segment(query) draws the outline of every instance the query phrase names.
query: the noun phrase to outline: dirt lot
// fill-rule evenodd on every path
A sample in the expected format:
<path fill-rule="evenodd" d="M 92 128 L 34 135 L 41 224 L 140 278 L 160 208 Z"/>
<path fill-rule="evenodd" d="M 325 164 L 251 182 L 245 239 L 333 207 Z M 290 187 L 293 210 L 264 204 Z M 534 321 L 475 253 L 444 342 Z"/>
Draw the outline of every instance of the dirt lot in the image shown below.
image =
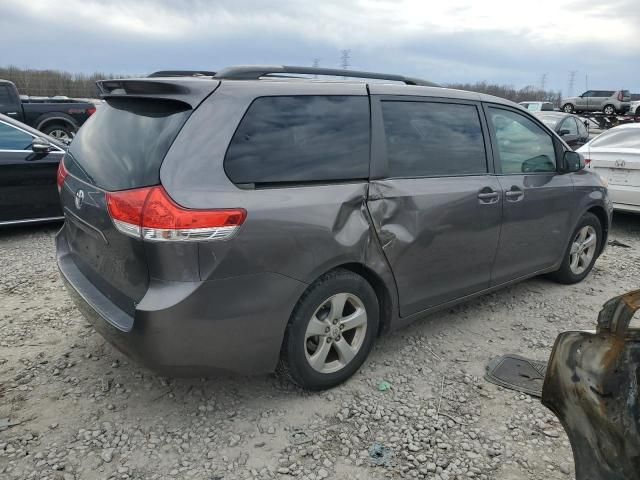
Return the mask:
<path fill-rule="evenodd" d="M 127 361 L 88 326 L 66 295 L 55 266 L 53 240 L 56 226 L 0 231 L 0 417 L 18 423 L 0 432 L 0 478 L 9 479 L 193 478 L 198 479 L 291 478 L 320 479 L 325 478 L 568 479 L 573 477 L 572 457 L 565 433 L 552 415 L 534 399 L 486 383 L 482 378 L 486 362 L 493 356 L 510 352 L 546 361 L 557 332 L 592 327 L 601 304 L 610 297 L 640 286 L 640 217 L 618 215 L 610 237 L 630 247 L 610 246 L 586 281 L 576 286 L 560 286 L 540 277 L 431 317 L 379 340 L 364 368 L 348 383 L 327 393 L 309 394 L 271 377 L 182 380 L 159 377 Z M 376 441 L 390 449 L 387 465 L 374 466 L 368 452 Z M 392 384 L 387 392 L 377 389 L 382 380 Z"/>

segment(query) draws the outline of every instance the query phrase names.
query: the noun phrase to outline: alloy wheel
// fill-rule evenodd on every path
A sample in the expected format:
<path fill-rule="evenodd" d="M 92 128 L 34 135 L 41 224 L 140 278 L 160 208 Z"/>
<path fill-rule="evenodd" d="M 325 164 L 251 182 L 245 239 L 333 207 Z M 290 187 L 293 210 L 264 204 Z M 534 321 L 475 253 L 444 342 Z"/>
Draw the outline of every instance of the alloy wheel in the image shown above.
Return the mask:
<path fill-rule="evenodd" d="M 315 370 L 324 374 L 337 372 L 347 366 L 359 352 L 364 342 L 367 329 L 367 312 L 361 299 L 350 293 L 338 293 L 325 300 L 316 310 L 309 321 L 304 338 L 305 356 L 310 366 Z"/>
<path fill-rule="evenodd" d="M 598 242 L 596 230 L 593 226 L 588 225 L 581 228 L 576 235 L 571 246 L 570 257 L 570 268 L 574 275 L 581 275 L 588 269 L 595 254 Z"/>
<path fill-rule="evenodd" d="M 66 143 L 70 142 L 72 138 L 71 137 L 68 132 L 62 129 L 55 129 L 50 132 L 49 133 L 48 135 L 56 139 Z"/>

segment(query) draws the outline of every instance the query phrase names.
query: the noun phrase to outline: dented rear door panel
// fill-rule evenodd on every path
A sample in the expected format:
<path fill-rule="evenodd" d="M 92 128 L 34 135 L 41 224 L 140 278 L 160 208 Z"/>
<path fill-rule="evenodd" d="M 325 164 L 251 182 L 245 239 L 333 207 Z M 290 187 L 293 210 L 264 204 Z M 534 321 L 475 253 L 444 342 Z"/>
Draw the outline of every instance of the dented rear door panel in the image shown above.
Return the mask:
<path fill-rule="evenodd" d="M 499 235 L 502 211 L 500 197 L 488 203 L 477 197 L 483 191 L 500 191 L 500 185 L 493 175 L 475 176 L 377 180 L 371 182 L 368 205 L 381 244 L 395 277 L 398 289 L 401 316 L 406 316 L 457 298 L 488 288 Z"/>

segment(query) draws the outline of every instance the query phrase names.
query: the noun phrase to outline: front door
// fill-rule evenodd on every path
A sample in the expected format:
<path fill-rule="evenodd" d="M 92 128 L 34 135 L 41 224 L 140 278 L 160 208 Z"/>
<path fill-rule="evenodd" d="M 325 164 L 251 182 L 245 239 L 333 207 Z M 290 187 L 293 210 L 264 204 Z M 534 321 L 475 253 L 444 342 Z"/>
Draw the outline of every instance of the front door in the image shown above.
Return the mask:
<path fill-rule="evenodd" d="M 374 97 L 372 107 L 374 123 L 374 158 L 383 156 L 384 178 L 371 181 L 368 202 L 368 206 L 383 250 L 394 274 L 398 288 L 401 316 L 405 316 L 487 288 L 497 245 L 501 218 L 501 195 L 499 183 L 488 167 L 488 142 L 480 105 L 473 102 L 440 101 L 421 97 Z M 376 144 L 375 134 L 383 137 L 381 144 Z"/>
<path fill-rule="evenodd" d="M 0 121 L 0 222 L 10 222 L 24 220 L 42 219 L 62 216 L 56 182 L 56 173 L 59 162 L 64 152 L 54 146 L 54 151 L 47 153 L 33 153 L 31 146 L 34 137 L 29 133 L 14 126 Z"/>
<path fill-rule="evenodd" d="M 584 92 L 581 96 L 577 97 L 576 102 L 576 110 L 579 111 L 587 111 L 588 109 L 588 104 L 589 98 L 593 93 L 593 91 L 586 91 L 588 92 Z"/>
<path fill-rule="evenodd" d="M 552 136 L 534 119 L 507 107 L 497 106 L 486 106 L 487 117 L 492 131 L 492 140 L 497 157 L 496 168 L 504 196 L 502 226 L 492 277 L 492 286 L 535 273 L 552 266 L 562 258 L 568 241 L 571 216 L 575 201 L 571 177 L 557 172 L 557 155 Z"/>

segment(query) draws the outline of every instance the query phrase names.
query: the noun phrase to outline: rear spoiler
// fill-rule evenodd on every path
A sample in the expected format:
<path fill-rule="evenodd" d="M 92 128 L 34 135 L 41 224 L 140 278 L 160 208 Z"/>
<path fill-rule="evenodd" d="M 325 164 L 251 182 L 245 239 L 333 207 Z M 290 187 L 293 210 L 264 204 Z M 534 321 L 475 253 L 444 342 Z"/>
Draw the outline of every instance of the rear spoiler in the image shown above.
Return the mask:
<path fill-rule="evenodd" d="M 123 79 L 103 80 L 95 82 L 103 99 L 115 98 L 146 98 L 170 100 L 182 102 L 194 109 L 218 87 L 220 81 L 198 78 L 145 79 Z"/>

